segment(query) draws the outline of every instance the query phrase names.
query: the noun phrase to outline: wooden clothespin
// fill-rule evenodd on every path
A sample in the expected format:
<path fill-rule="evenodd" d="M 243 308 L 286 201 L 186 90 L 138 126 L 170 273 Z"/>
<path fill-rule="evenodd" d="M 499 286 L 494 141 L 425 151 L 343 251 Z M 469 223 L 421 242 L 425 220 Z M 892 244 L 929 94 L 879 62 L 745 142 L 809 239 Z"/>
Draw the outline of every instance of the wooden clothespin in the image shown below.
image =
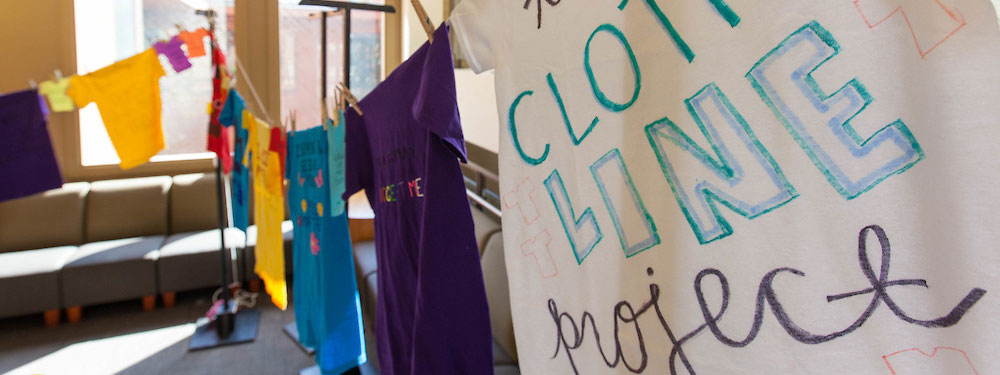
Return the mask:
<path fill-rule="evenodd" d="M 333 121 L 334 127 L 338 127 L 340 124 L 341 118 L 340 114 L 342 110 L 343 97 L 339 89 L 334 90 L 334 108 Z"/>
<path fill-rule="evenodd" d="M 433 35 L 435 31 L 435 28 L 428 15 L 426 11 L 419 0 L 410 0 L 413 7 L 417 14 L 421 24 L 425 31 L 427 35 L 429 43 L 433 43 Z"/>
<path fill-rule="evenodd" d="M 359 105 L 358 100 L 344 84 L 343 82 L 338 84 L 338 88 L 340 89 L 343 94 L 345 99 L 358 114 L 359 115 L 363 116 L 363 113 Z"/>
<path fill-rule="evenodd" d="M 297 112 L 296 110 L 292 110 L 289 117 L 290 123 L 291 135 L 294 135 L 297 130 L 296 122 Z"/>
<path fill-rule="evenodd" d="M 179 24 L 175 23 L 174 25 L 178 32 L 179 33 L 184 31 L 184 28 Z"/>
<path fill-rule="evenodd" d="M 322 98 L 321 101 L 320 105 L 321 115 L 321 123 L 324 130 L 324 131 L 327 130 L 327 119 L 329 118 L 329 114 L 327 102 L 326 98 Z"/>
<path fill-rule="evenodd" d="M 38 85 L 36 81 L 33 79 L 32 79 L 28 81 L 29 85 L 32 89 L 36 90 L 38 89 Z"/>
<path fill-rule="evenodd" d="M 54 75 L 55 77 L 57 82 L 60 81 L 62 81 L 64 77 L 60 69 L 55 69 L 54 71 Z"/>

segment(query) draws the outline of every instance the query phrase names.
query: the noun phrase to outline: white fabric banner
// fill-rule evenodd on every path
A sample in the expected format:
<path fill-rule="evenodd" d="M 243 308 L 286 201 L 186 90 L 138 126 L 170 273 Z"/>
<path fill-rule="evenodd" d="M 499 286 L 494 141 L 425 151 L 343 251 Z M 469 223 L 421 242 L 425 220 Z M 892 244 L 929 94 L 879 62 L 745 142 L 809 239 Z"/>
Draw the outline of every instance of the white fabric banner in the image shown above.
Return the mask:
<path fill-rule="evenodd" d="M 519 359 L 524 374 L 1000 374 L 1000 330 L 995 322 L 1000 313 L 1000 199 L 995 191 L 1000 177 L 1000 36 L 995 9 L 989 0 L 626 0 L 604 1 L 538 0 L 463 0 L 450 18 L 465 57 L 477 71 L 495 69 L 502 134 L 500 159 L 504 238 Z"/>

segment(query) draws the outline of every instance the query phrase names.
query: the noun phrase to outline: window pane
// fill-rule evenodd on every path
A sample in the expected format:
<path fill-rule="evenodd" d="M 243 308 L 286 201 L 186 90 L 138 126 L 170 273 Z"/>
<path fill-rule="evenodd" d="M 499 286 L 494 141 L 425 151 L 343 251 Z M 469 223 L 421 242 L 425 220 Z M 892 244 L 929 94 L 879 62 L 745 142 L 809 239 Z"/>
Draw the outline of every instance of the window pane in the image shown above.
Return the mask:
<path fill-rule="evenodd" d="M 190 30 L 209 26 L 205 18 L 194 13 L 195 9 L 214 9 L 218 15 L 216 37 L 227 56 L 232 56 L 232 0 L 113 0 L 99 1 L 75 0 L 78 72 L 82 74 L 91 72 L 150 48 L 156 42 L 176 35 L 180 28 Z M 167 76 L 159 80 L 162 106 L 162 123 L 166 146 L 153 160 L 173 160 L 210 157 L 206 149 L 208 115 L 207 104 L 211 99 L 211 60 L 208 55 L 191 59 L 192 67 L 180 73 L 175 73 L 165 57 L 160 56 Z M 80 111 L 81 161 L 84 166 L 115 164 L 120 162 L 110 142 L 96 106 L 91 104 Z"/>
<path fill-rule="evenodd" d="M 327 97 L 332 98 L 337 84 L 343 80 L 344 52 L 344 12 L 322 7 L 298 6 L 298 0 L 280 0 L 280 7 L 281 99 L 284 119 L 290 111 L 296 111 L 298 130 L 320 125 L 321 71 L 321 45 L 322 11 L 327 13 Z M 356 10 L 352 12 L 352 41 L 351 45 L 352 59 L 350 74 L 352 92 L 360 98 L 369 92 L 381 81 L 382 59 L 381 54 L 382 32 L 382 13 Z M 371 3 L 382 3 L 377 1 L 367 1 Z"/>

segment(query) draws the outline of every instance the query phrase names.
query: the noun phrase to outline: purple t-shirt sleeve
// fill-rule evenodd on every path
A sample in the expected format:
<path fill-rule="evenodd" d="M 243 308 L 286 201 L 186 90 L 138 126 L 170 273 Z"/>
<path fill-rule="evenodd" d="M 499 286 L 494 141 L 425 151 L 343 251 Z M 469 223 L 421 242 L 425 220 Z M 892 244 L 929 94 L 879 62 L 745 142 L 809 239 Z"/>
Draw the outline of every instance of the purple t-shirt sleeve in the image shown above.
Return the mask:
<path fill-rule="evenodd" d="M 429 49 L 425 55 L 424 67 L 412 108 L 413 118 L 419 123 L 442 140 L 445 144 L 463 163 L 467 162 L 466 151 L 457 102 L 453 60 L 447 24 L 442 24 L 435 33 L 435 40 L 440 42 L 430 44 Z"/>
<path fill-rule="evenodd" d="M 345 112 L 345 123 L 340 126 L 346 126 L 345 133 L 345 192 L 341 198 L 348 200 L 350 196 L 365 188 L 371 200 L 373 180 L 373 172 L 371 152 L 364 118 L 360 116 L 352 109 L 348 108 Z"/>

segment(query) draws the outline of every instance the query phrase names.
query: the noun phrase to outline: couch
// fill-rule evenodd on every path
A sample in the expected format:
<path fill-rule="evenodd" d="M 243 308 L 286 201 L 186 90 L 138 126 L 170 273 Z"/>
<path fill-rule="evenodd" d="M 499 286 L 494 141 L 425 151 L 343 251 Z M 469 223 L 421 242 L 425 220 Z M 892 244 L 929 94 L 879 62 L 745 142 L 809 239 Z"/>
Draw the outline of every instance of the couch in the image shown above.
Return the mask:
<path fill-rule="evenodd" d="M 0 204 L 0 318 L 43 312 L 47 325 L 59 324 L 59 310 L 65 308 L 70 322 L 79 321 L 83 307 L 111 302 L 141 299 L 144 310 L 154 309 L 157 294 L 163 295 L 164 306 L 172 306 L 176 292 L 215 287 L 221 284 L 220 234 L 216 208 L 217 196 L 214 174 L 181 175 L 65 184 L 62 188 Z M 229 249 L 246 246 L 246 237 L 241 231 L 229 228 L 223 231 Z M 244 261 L 235 264 L 229 275 L 246 276 Z M 290 222 L 285 222 L 288 229 L 286 248 L 290 253 Z M 251 239 L 257 229 L 250 227 Z"/>

